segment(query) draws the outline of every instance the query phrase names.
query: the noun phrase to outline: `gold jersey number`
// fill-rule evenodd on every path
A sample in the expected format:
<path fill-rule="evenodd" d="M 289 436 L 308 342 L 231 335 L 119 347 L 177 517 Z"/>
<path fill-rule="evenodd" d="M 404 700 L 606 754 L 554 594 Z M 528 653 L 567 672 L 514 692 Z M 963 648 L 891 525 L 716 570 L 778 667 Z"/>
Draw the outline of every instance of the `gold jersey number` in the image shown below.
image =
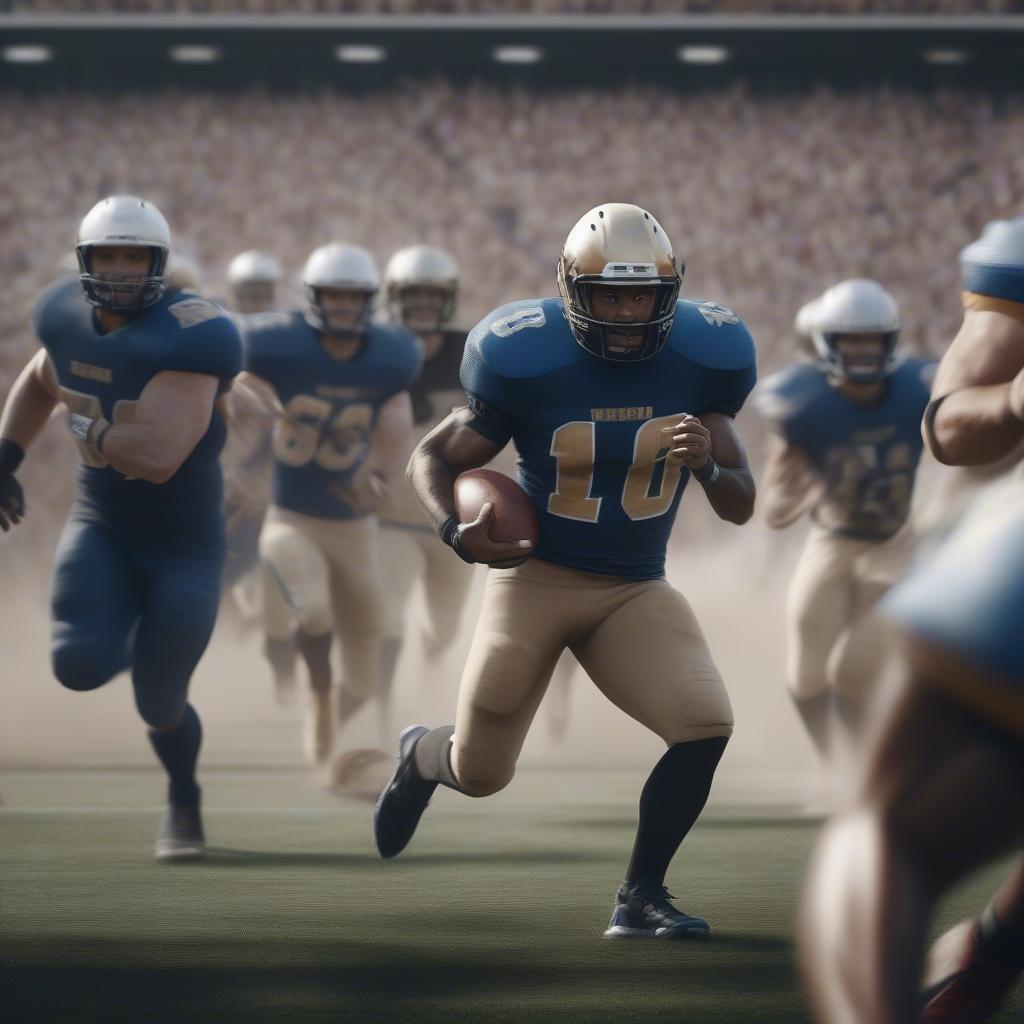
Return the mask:
<path fill-rule="evenodd" d="M 307 395 L 296 395 L 284 406 L 284 416 L 278 418 L 274 429 L 273 448 L 276 458 L 288 466 L 299 467 L 314 461 L 325 470 L 338 472 L 350 469 L 365 457 L 369 449 L 370 431 L 373 420 L 373 406 L 368 403 L 355 403 L 347 405 L 335 414 L 333 404 L 326 400 Z"/>
<path fill-rule="evenodd" d="M 661 431 L 674 426 L 683 418 L 681 413 L 649 420 L 640 427 L 635 436 L 633 461 L 627 472 L 621 498 L 622 508 L 630 519 L 636 521 L 659 517 L 670 509 L 681 478 L 681 463 L 662 458 L 667 449 Z M 591 421 L 573 421 L 558 428 L 553 434 L 550 453 L 556 459 L 556 486 L 548 501 L 548 511 L 561 517 L 593 523 L 598 521 L 603 498 L 591 495 L 596 457 L 596 424 Z M 661 478 L 655 490 L 654 475 L 660 464 L 662 468 Z"/>
<path fill-rule="evenodd" d="M 98 397 L 61 386 L 59 390 L 59 397 L 70 412 L 86 416 L 95 419 L 103 416 L 102 404 Z M 95 468 L 103 468 L 109 465 L 108 461 L 90 445 L 82 441 L 76 440 L 80 460 L 83 464 Z M 113 407 L 111 424 L 120 425 L 133 421 L 137 400 L 119 400 Z"/>

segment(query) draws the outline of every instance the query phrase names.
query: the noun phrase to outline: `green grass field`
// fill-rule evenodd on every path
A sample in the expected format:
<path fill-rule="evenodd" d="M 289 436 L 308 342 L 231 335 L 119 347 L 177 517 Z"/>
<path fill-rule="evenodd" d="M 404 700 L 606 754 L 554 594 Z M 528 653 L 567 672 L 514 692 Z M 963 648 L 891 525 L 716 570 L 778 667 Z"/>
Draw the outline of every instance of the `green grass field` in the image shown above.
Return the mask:
<path fill-rule="evenodd" d="M 614 943 L 600 939 L 632 839 L 639 774 L 523 772 L 508 792 L 479 802 L 440 792 L 410 850 L 395 862 L 380 862 L 372 847 L 369 805 L 344 802 L 315 787 L 303 772 L 221 771 L 204 774 L 210 858 L 194 865 L 157 865 L 150 857 L 159 810 L 160 781 L 156 772 L 8 772 L 0 775 L 0 825 L 3 1019 L 12 1022 L 188 1022 L 454 1022 L 555 1021 L 796 1022 L 809 1020 L 794 976 L 791 926 L 815 825 L 732 808 L 714 806 L 678 856 L 669 881 L 683 908 L 709 917 L 715 937 L 702 944 Z M 971 881 L 945 905 L 935 926 L 944 926 L 983 900 L 999 875 L 995 869 Z M 1024 1004 L 1020 993 L 998 1020 L 1019 1020 Z"/>

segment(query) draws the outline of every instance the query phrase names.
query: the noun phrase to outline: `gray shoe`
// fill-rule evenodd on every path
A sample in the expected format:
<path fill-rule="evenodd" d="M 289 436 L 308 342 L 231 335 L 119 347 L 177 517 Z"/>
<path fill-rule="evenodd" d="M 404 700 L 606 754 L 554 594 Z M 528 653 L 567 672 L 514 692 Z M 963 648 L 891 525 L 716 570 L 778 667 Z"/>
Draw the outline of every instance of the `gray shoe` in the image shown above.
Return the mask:
<path fill-rule="evenodd" d="M 178 861 L 199 859 L 204 856 L 206 846 L 199 805 L 177 805 L 171 804 L 162 820 L 155 846 L 155 858 L 160 861 Z"/>

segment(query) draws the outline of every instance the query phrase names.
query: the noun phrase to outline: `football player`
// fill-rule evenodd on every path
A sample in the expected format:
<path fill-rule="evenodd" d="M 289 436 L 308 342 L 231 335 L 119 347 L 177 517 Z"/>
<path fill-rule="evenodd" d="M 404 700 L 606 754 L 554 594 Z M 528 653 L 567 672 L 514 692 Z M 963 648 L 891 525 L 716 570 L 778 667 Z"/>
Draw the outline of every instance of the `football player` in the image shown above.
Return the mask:
<path fill-rule="evenodd" d="M 473 571 L 439 546 L 408 483 L 404 479 L 392 489 L 387 506 L 381 511 L 382 549 L 389 608 L 387 634 L 385 638 L 380 697 L 384 732 L 390 735 L 387 717 L 393 678 L 402 647 L 406 606 L 417 578 L 422 582 L 428 619 L 423 630 L 424 651 L 430 659 L 438 657 L 455 638 Z M 414 331 L 423 345 L 423 370 L 410 389 L 417 442 L 463 401 L 459 373 L 467 333 L 450 326 L 456 308 L 459 270 L 451 255 L 433 246 L 413 245 L 394 253 L 383 275 L 389 321 Z"/>
<path fill-rule="evenodd" d="M 901 573 L 908 544 L 904 530 L 922 446 L 919 423 L 927 402 L 933 365 L 917 358 L 900 358 L 896 347 L 900 323 L 896 302 L 879 284 L 865 279 L 850 279 L 833 286 L 809 307 L 810 329 L 818 359 L 799 362 L 763 381 L 755 396 L 756 405 L 780 437 L 763 474 L 766 517 L 771 528 L 788 527 L 809 510 L 813 524 L 790 586 L 787 608 L 789 692 L 826 767 L 831 767 L 835 721 L 844 723 L 852 739 L 859 734 L 868 697 L 890 647 L 874 605 Z"/>
<path fill-rule="evenodd" d="M 1000 483 L 983 494 L 934 555 L 924 560 L 883 602 L 907 638 L 907 681 L 872 752 L 866 779 L 852 808 L 828 825 L 814 859 L 804 911 L 802 960 L 819 1020 L 869 1024 L 916 1020 L 936 1024 L 987 1020 L 1024 964 L 1024 873 L 1019 865 L 979 918 L 963 922 L 937 942 L 926 970 L 923 1006 L 919 988 L 927 923 L 940 894 L 977 867 L 1020 846 L 1024 835 L 1024 650 L 1020 629 L 1024 598 L 1024 485 Z M 1024 439 L 1024 217 L 994 223 L 961 254 L 964 319 L 939 368 L 922 428 L 928 445 L 941 463 L 970 466 L 999 460 Z"/>
<path fill-rule="evenodd" d="M 720 518 L 743 524 L 753 512 L 754 484 L 733 421 L 756 377 L 753 340 L 737 314 L 716 303 L 678 300 L 681 278 L 668 237 L 652 214 L 634 205 L 613 203 L 590 210 L 571 230 L 558 262 L 559 297 L 514 302 L 485 317 L 470 334 L 460 374 L 470 405 L 453 413 L 417 447 L 408 470 L 417 496 L 453 557 L 491 565 L 479 621 L 461 683 L 455 725 L 432 730 L 416 725 L 402 732 L 396 775 L 382 793 L 375 814 L 376 841 L 382 857 L 393 857 L 407 845 L 437 784 L 481 798 L 509 784 L 526 735 L 559 656 L 568 647 L 601 691 L 623 711 L 661 737 L 668 747 L 642 789 L 638 835 L 606 935 L 682 938 L 708 935 L 707 922 L 677 910 L 663 882 L 669 862 L 702 809 L 733 726 L 726 689 L 688 602 L 663 577 L 667 540 L 684 486 L 693 475 Z M 453 486 L 458 474 L 491 461 L 513 439 L 519 455 L 519 480 L 540 516 L 540 543 L 491 541 L 487 533 L 493 509 L 486 506 L 476 521 L 461 525 L 455 513 Z"/>
<path fill-rule="evenodd" d="M 295 645 L 307 666 L 311 691 L 305 738 L 306 756 L 316 764 L 328 758 L 334 739 L 330 653 L 335 630 L 341 641 L 343 672 L 336 715 L 344 723 L 378 687 L 386 609 L 379 555 L 376 511 L 391 481 L 399 477 L 412 445 L 412 418 L 409 388 L 421 368 L 421 347 L 409 330 L 371 323 L 371 312 L 379 287 L 379 274 L 370 254 L 357 246 L 334 243 L 314 250 L 302 271 L 308 302 L 306 312 L 266 314 L 245 319 L 245 370 L 271 387 L 281 408 L 273 434 L 273 497 L 258 543 L 267 579 L 263 597 L 265 651 L 276 675 L 290 672 Z"/>
<path fill-rule="evenodd" d="M 93 690 L 130 667 L 137 711 L 148 726 L 150 741 L 169 778 L 169 806 L 155 847 L 158 859 L 179 859 L 201 855 L 205 847 L 195 770 L 201 741 L 200 719 L 188 699 L 189 680 L 211 636 L 216 614 L 224 549 L 219 455 L 226 429 L 215 402 L 242 366 L 238 330 L 217 306 L 197 296 L 166 290 L 164 276 L 171 239 L 167 223 L 157 208 L 143 199 L 119 194 L 100 201 L 82 220 L 77 243 L 79 279 L 64 279 L 45 293 L 33 312 L 32 325 L 43 347 L 22 372 L 8 396 L 0 424 L 0 524 L 6 531 L 26 510 L 15 472 L 58 402 L 65 404 L 80 457 L 76 501 L 58 546 L 52 588 L 54 675 L 69 690 Z"/>
<path fill-rule="evenodd" d="M 260 250 L 247 250 L 235 256 L 230 262 L 227 269 L 227 280 L 231 293 L 232 306 L 238 313 L 245 314 L 268 312 L 275 309 L 280 272 L 277 260 Z"/>

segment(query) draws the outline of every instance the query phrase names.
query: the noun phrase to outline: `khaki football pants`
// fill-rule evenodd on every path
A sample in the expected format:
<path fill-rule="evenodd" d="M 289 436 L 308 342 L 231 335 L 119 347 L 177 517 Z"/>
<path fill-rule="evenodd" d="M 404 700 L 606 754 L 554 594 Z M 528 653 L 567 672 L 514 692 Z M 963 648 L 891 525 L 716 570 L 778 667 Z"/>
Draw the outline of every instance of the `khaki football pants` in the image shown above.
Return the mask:
<path fill-rule="evenodd" d="M 266 635 L 275 641 L 290 638 L 296 624 L 305 632 L 316 636 L 335 630 L 340 638 L 344 684 L 355 696 L 371 696 L 377 688 L 386 614 L 386 605 L 380 564 L 377 521 L 373 516 L 344 520 L 316 518 L 273 507 L 269 510 L 260 537 L 260 553 L 264 568 L 263 622 Z"/>
<path fill-rule="evenodd" d="M 825 693 L 830 687 L 844 696 L 861 700 L 870 698 L 892 644 L 893 636 L 885 620 L 873 611 L 878 601 L 902 575 L 910 553 L 909 533 L 902 532 L 885 542 L 855 540 L 834 535 L 813 526 L 791 581 L 787 602 L 787 664 L 790 689 L 796 699 L 809 699 Z"/>
<path fill-rule="evenodd" d="M 450 548 L 441 542 L 435 533 L 427 528 L 381 525 L 381 555 L 388 606 L 387 635 L 400 640 L 405 632 L 405 613 L 416 579 L 422 580 L 427 618 L 427 630 L 437 650 L 446 647 L 455 639 L 473 574 L 473 567 L 454 556 Z"/>
<path fill-rule="evenodd" d="M 515 569 L 490 569 L 479 621 L 461 682 L 451 755 L 453 771 L 463 791 L 481 797 L 502 789 L 511 780 L 525 738 L 562 650 L 568 647 L 598 688 L 624 712 L 659 735 L 668 744 L 731 734 L 733 717 L 727 693 L 690 606 L 665 580 L 635 581 L 575 571 L 533 558 Z"/>

